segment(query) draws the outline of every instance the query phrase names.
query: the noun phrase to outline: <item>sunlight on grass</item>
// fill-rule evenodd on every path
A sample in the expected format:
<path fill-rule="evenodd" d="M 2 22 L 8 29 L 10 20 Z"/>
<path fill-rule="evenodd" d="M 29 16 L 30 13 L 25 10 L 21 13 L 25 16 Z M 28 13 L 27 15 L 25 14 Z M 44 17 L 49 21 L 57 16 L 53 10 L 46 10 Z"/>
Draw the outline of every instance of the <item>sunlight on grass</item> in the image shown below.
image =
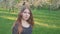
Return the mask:
<path fill-rule="evenodd" d="M 16 17 L 4 16 L 0 16 L 0 17 L 12 20 L 16 20 L 17 18 Z"/>
<path fill-rule="evenodd" d="M 45 26 L 51 28 L 60 28 L 60 26 L 56 26 L 55 24 L 50 25 L 52 24 L 48 24 L 51 22 L 54 23 L 54 20 L 42 20 L 34 18 L 35 24 L 37 24 L 41 26 Z M 44 23 L 46 21 L 49 23 Z"/>
<path fill-rule="evenodd" d="M 35 24 L 37 24 L 41 26 L 45 26 L 49 28 L 60 28 L 60 27 L 58 27 L 55 25 L 50 25 L 42 23 L 35 22 Z"/>
<path fill-rule="evenodd" d="M 9 14 L 16 14 L 18 13 L 12 12 Z"/>

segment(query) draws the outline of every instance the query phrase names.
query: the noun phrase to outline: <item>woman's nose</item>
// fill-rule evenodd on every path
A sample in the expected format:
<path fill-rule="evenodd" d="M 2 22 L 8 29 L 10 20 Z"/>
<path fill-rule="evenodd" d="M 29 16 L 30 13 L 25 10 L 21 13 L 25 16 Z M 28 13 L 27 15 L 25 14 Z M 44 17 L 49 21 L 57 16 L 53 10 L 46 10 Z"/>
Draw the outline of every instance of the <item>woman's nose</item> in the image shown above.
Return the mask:
<path fill-rule="evenodd" d="M 28 16 L 30 14 L 27 13 L 26 15 Z"/>

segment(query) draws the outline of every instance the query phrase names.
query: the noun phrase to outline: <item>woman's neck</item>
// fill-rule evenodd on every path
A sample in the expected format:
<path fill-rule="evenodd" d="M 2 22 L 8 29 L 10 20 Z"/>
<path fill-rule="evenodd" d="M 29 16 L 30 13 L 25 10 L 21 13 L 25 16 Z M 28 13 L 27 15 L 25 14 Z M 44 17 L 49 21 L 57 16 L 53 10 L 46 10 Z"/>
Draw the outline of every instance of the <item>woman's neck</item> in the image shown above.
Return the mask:
<path fill-rule="evenodd" d="M 26 20 L 22 19 L 21 21 L 25 23 L 26 22 L 28 22 Z"/>
<path fill-rule="evenodd" d="M 23 27 L 27 27 L 27 29 L 30 25 L 27 21 L 22 19 L 22 21 L 21 19 L 22 25 Z"/>

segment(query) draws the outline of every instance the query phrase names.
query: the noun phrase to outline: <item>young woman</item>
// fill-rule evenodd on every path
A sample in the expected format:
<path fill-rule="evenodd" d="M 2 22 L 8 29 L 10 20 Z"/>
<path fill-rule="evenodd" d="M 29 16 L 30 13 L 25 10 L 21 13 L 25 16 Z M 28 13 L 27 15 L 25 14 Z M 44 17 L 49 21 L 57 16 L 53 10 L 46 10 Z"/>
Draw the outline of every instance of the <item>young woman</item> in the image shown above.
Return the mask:
<path fill-rule="evenodd" d="M 32 34 L 33 24 L 34 26 L 33 16 L 30 9 L 27 7 L 23 7 L 20 12 L 19 11 L 18 17 L 14 25 L 12 30 L 12 34 Z"/>

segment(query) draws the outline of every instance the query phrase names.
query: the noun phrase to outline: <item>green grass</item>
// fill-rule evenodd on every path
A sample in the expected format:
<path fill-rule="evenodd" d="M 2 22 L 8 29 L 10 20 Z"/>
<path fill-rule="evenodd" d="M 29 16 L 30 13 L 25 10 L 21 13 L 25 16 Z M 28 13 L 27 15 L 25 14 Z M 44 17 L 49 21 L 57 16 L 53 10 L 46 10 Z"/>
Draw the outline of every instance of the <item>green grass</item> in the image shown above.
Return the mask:
<path fill-rule="evenodd" d="M 35 26 L 34 24 L 33 32 L 31 33 L 36 34 L 60 34 L 60 10 L 56 11 L 43 10 L 42 9 L 40 10 L 32 10 L 32 11 L 34 18 Z M 10 12 L 6 10 L 0 10 L 0 34 L 12 34 L 12 30 L 11 29 L 13 24 L 17 17 L 18 11 L 16 12 Z"/>

